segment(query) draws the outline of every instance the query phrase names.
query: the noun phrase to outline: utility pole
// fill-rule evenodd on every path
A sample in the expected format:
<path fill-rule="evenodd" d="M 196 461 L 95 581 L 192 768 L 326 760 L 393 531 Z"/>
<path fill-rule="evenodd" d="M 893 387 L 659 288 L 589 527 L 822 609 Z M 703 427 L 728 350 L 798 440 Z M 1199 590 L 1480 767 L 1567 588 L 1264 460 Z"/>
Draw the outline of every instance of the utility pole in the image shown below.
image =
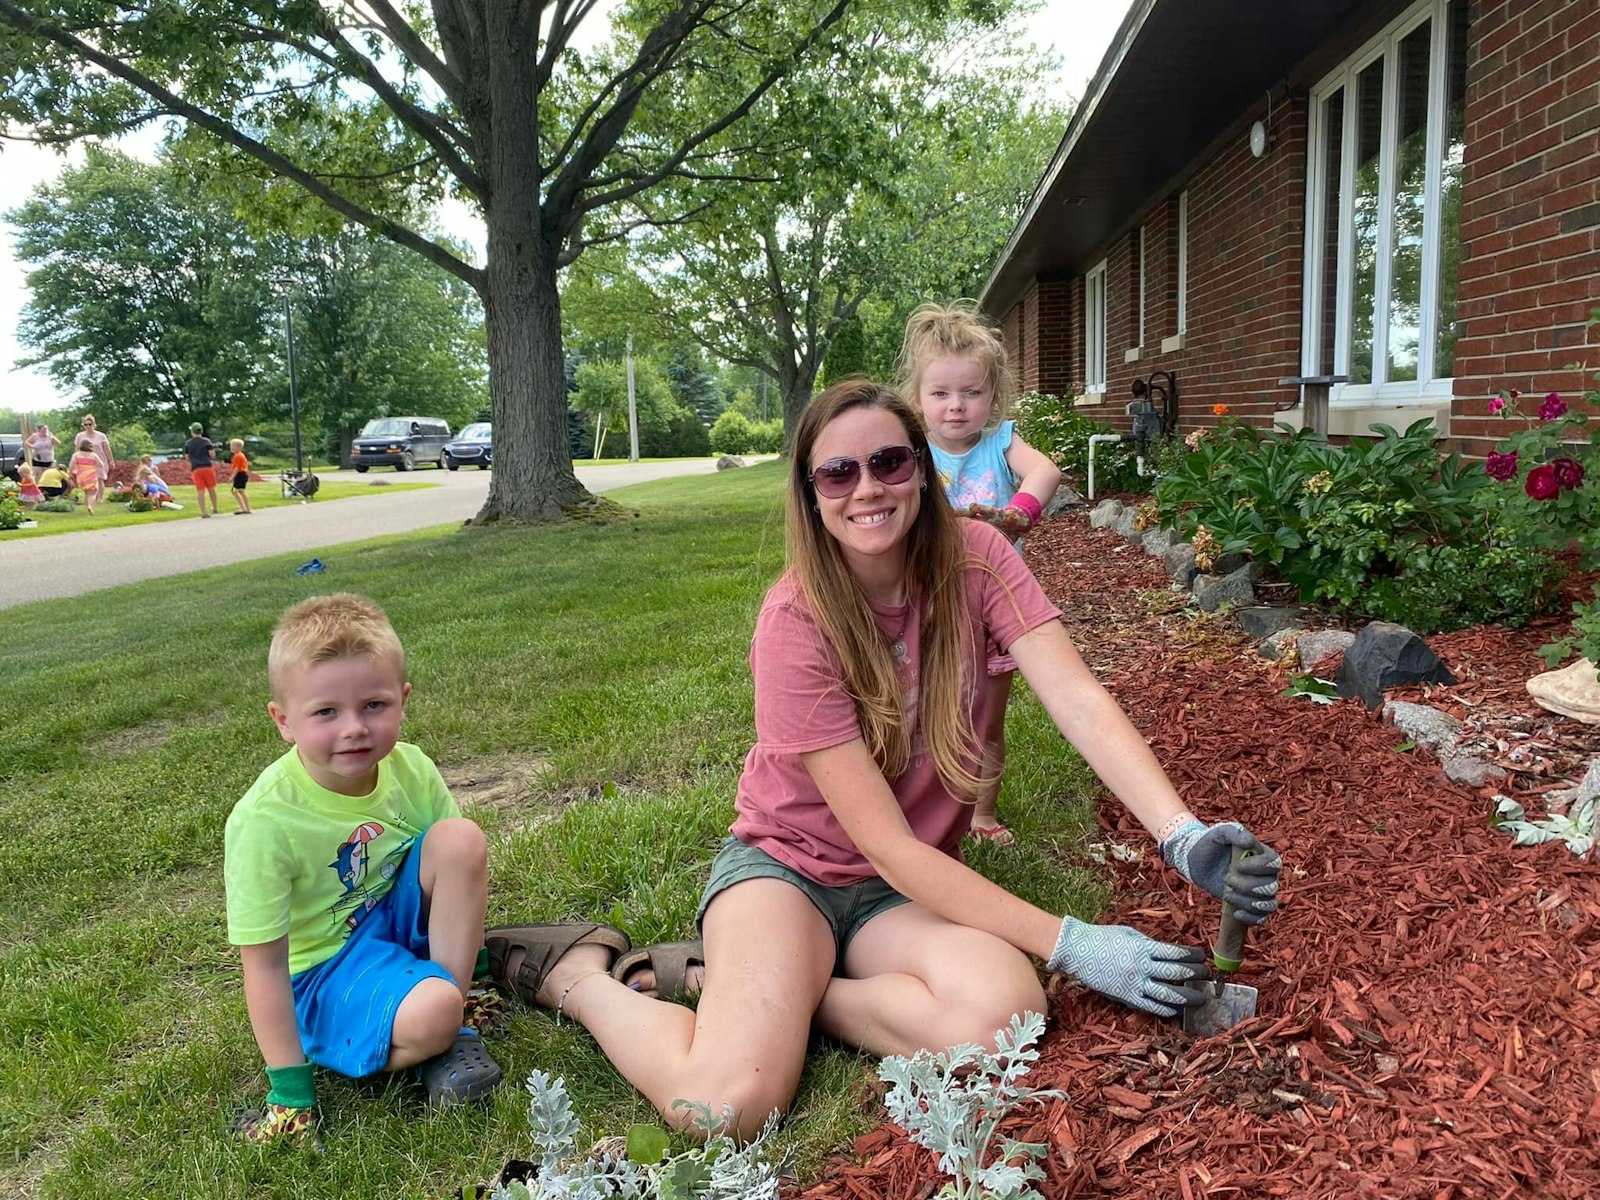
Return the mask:
<path fill-rule="evenodd" d="M 291 303 L 289 291 L 293 281 L 288 279 L 276 279 L 276 283 L 283 289 L 283 303 L 286 343 L 286 359 L 288 374 L 291 411 L 295 448 L 295 468 L 297 477 L 303 475 L 303 454 L 298 402 Z"/>
<path fill-rule="evenodd" d="M 635 382 L 632 350 L 633 340 L 631 331 L 627 334 L 626 349 L 626 369 L 630 440 L 630 463 L 636 463 L 640 460 L 635 393 Z"/>

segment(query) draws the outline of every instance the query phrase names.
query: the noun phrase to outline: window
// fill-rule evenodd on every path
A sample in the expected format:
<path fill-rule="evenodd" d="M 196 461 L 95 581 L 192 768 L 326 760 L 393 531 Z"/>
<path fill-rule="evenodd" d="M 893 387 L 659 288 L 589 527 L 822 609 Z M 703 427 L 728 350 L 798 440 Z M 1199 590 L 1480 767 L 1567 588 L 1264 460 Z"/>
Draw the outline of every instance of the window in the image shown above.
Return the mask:
<path fill-rule="evenodd" d="M 1085 276 L 1085 357 L 1084 368 L 1085 390 L 1089 392 L 1104 392 L 1106 385 L 1106 262 L 1103 260 Z"/>
<path fill-rule="evenodd" d="M 1450 397 L 1454 354 L 1460 187 L 1463 162 L 1467 0 L 1421 0 L 1318 85 L 1311 95 L 1303 370 L 1307 374 L 1347 374 L 1351 381 L 1334 392 L 1334 400 L 1350 403 L 1424 401 Z"/>
<path fill-rule="evenodd" d="M 1138 231 L 1137 264 L 1137 346 L 1142 347 L 1146 345 L 1146 297 L 1147 275 L 1147 242 L 1146 227 L 1141 224 Z"/>
<path fill-rule="evenodd" d="M 1187 190 L 1178 196 L 1176 294 L 1177 334 L 1182 335 L 1187 332 L 1186 311 L 1188 229 L 1188 205 Z"/>

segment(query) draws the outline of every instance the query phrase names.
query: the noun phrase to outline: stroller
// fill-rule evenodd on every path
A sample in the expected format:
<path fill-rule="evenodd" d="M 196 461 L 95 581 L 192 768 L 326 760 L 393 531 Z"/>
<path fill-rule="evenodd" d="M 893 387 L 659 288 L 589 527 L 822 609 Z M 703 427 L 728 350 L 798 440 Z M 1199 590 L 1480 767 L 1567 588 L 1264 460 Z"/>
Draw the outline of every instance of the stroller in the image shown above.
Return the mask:
<path fill-rule="evenodd" d="M 307 500 L 313 497 L 320 488 L 320 480 L 316 475 L 308 471 L 286 470 L 280 475 L 283 498 L 299 498 Z"/>

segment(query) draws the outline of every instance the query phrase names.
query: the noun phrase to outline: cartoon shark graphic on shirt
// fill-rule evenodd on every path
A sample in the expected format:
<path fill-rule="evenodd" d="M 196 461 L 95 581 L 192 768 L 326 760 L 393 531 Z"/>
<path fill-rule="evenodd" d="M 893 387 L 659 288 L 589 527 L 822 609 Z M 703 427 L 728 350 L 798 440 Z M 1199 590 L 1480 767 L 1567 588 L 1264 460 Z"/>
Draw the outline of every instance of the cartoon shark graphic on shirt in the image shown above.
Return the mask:
<path fill-rule="evenodd" d="M 367 885 L 371 843 L 384 834 L 384 828 L 380 823 L 368 821 L 358 825 L 338 848 L 333 862 L 327 865 L 336 871 L 344 891 L 331 907 L 334 914 L 346 913 L 345 923 L 352 931 L 381 898 L 409 847 L 409 841 L 386 856 L 377 874 L 383 886 L 371 888 Z"/>

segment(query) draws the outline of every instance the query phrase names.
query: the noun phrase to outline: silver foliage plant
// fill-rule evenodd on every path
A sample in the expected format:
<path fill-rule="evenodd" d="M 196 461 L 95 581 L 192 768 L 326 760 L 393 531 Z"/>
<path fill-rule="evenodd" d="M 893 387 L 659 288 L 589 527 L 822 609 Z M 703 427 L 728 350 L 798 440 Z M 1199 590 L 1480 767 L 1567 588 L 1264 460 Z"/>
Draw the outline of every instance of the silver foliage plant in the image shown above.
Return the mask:
<path fill-rule="evenodd" d="M 938 1195 L 956 1200 L 1040 1200 L 1030 1183 L 1045 1177 L 1037 1162 L 1047 1146 L 1003 1137 L 990 1165 L 985 1166 L 1002 1120 L 1020 1105 L 1065 1096 L 1060 1090 L 1027 1088 L 1021 1081 L 1039 1056 L 1034 1046 L 1044 1029 L 1045 1017 L 1030 1011 L 1012 1019 L 1009 1027 L 996 1032 L 996 1052 L 991 1055 L 975 1044 L 959 1045 L 937 1054 L 924 1050 L 911 1057 L 891 1056 L 881 1062 L 879 1076 L 892 1086 L 885 1100 L 891 1119 L 907 1131 L 913 1141 L 939 1155 L 939 1168 L 953 1179 Z"/>
<path fill-rule="evenodd" d="M 539 1168 L 536 1177 L 527 1183 L 516 1181 L 496 1188 L 492 1200 L 777 1200 L 784 1162 L 773 1154 L 770 1142 L 780 1119 L 775 1109 L 756 1138 L 740 1147 L 726 1131 L 733 1126 L 733 1112 L 727 1109 L 717 1118 L 708 1105 L 678 1100 L 675 1105 L 693 1113 L 693 1123 L 705 1136 L 703 1144 L 647 1164 L 606 1153 L 596 1158 L 576 1153 L 580 1128 L 562 1079 L 534 1069 L 525 1084 L 530 1095 L 529 1124 Z M 666 1133 L 654 1130 L 664 1144 Z"/>

